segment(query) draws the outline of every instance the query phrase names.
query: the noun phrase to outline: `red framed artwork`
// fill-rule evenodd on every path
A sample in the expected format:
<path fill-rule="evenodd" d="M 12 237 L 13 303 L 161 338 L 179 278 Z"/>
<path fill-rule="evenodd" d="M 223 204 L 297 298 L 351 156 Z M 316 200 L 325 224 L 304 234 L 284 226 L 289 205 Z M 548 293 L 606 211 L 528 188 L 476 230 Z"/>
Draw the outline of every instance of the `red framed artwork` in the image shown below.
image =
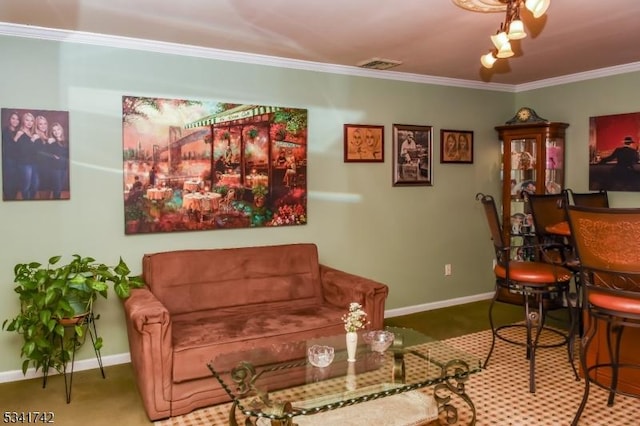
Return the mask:
<path fill-rule="evenodd" d="M 626 191 L 640 191 L 640 155 L 639 151 L 640 131 L 640 112 L 631 113 L 589 117 L 589 190 Z"/>

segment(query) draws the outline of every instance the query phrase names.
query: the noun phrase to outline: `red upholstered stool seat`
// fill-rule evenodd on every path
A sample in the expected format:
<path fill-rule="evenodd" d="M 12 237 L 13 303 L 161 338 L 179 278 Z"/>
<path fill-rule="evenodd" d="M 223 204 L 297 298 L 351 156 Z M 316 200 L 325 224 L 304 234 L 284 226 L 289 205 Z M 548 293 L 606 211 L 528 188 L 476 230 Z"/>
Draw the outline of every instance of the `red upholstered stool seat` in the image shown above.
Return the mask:
<path fill-rule="evenodd" d="M 566 268 L 547 263 L 537 262 L 512 261 L 508 263 L 509 275 L 509 279 L 515 281 L 529 285 L 534 286 L 538 284 L 543 285 L 560 281 L 569 281 L 574 274 Z M 497 264 L 494 269 L 496 276 L 502 279 L 507 279 L 507 267 L 499 264 Z"/>

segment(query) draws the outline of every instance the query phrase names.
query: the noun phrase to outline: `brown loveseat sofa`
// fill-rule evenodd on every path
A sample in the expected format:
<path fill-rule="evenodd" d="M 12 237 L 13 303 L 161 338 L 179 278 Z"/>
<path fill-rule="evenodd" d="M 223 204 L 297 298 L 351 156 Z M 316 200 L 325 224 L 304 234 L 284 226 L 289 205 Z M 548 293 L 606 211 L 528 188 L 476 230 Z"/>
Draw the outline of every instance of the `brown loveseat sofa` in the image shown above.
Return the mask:
<path fill-rule="evenodd" d="M 297 340 L 345 332 L 342 317 L 351 302 L 360 302 L 367 313 L 371 328 L 382 328 L 385 302 L 388 292 L 386 285 L 320 265 L 316 246 L 312 244 L 292 244 L 286 245 L 223 249 L 185 250 L 148 254 L 143 257 L 143 276 L 147 287 L 134 290 L 124 304 L 132 364 L 147 415 L 152 420 L 183 414 L 198 408 L 230 401 L 207 367 L 207 363 L 222 353 L 264 346 L 277 342 Z"/>

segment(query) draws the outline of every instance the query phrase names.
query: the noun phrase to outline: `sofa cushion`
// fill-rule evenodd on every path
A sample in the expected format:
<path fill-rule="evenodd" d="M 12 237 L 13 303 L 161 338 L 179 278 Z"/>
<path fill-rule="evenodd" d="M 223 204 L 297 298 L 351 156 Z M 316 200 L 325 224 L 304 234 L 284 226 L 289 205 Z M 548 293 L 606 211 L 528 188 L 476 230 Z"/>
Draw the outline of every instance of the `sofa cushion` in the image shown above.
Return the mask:
<path fill-rule="evenodd" d="M 290 244 L 272 246 L 224 249 L 186 250 L 146 254 L 143 259 L 143 273 L 146 284 L 172 315 L 207 310 L 287 301 L 305 306 L 322 304 L 322 288 L 319 273 L 317 247 L 313 244 Z"/>
<path fill-rule="evenodd" d="M 172 316 L 174 356 L 173 381 L 178 382 L 212 376 L 206 365 L 222 353 L 232 353 L 258 347 L 266 347 L 284 342 L 299 341 L 316 337 L 344 333 L 344 325 L 342 321 L 343 309 L 328 305 L 320 305 L 300 307 L 290 303 L 285 305 L 267 305 L 259 312 L 248 310 L 242 313 L 216 310 Z"/>

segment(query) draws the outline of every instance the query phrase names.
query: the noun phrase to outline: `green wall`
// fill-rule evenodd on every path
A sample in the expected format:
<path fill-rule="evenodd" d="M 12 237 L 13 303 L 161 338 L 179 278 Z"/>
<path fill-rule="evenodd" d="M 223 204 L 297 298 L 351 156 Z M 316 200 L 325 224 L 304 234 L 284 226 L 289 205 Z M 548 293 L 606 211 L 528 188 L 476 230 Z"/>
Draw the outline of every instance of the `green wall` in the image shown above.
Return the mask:
<path fill-rule="evenodd" d="M 0 320 L 13 316 L 19 308 L 13 288 L 13 264 L 31 261 L 45 262 L 52 255 L 88 254 L 105 263 L 115 263 L 121 255 L 138 274 L 143 253 L 178 249 L 232 247 L 309 241 L 318 244 L 322 263 L 384 282 L 391 287 L 386 309 L 397 309 L 486 293 L 493 288 L 491 268 L 492 250 L 482 214 L 473 196 L 478 192 L 498 194 L 500 157 L 494 126 L 508 120 L 520 104 L 529 104 L 543 116 L 572 123 L 569 136 L 570 162 L 579 157 L 581 143 L 586 157 L 586 139 L 579 123 L 592 113 L 584 99 L 592 84 L 600 92 L 605 84 L 599 81 L 537 90 L 521 94 L 306 71 L 72 43 L 1 36 L 0 48 L 6 61 L 0 71 L 1 107 L 56 109 L 70 111 L 71 201 L 0 202 L 3 223 L 1 234 L 3 249 L 0 259 Z M 122 202 L 121 96 L 125 95 L 216 100 L 307 108 L 309 112 L 308 225 L 275 229 L 251 229 L 125 236 Z M 434 164 L 433 187 L 391 187 L 391 130 L 393 124 L 433 125 Z M 385 160 L 384 164 L 343 163 L 343 123 L 381 124 L 385 126 Z M 111 291 L 109 300 L 99 300 L 99 331 L 105 341 L 103 356 L 128 352 L 121 304 Z M 473 165 L 439 164 L 439 131 L 443 129 L 474 130 L 475 148 Z M 0 331 L 0 374 L 20 370 L 20 336 Z M 623 105 L 600 96 L 598 113 L 640 110 L 630 101 Z M 621 92 L 632 87 L 637 93 L 638 74 L 611 78 Z M 581 184 L 579 166 L 569 165 L 569 184 Z M 547 98 L 563 90 L 562 108 Z M 91 359 L 94 355 L 84 346 L 79 358 Z M 445 263 L 452 264 L 453 276 L 444 277 Z"/>
<path fill-rule="evenodd" d="M 640 71 L 623 74 L 570 83 L 517 93 L 515 97 L 517 106 L 532 106 L 542 117 L 555 121 L 566 122 L 570 124 L 567 130 L 566 165 L 565 185 L 577 191 L 586 192 L 589 186 L 588 169 L 589 117 L 595 116 L 636 112 L 640 111 Z M 618 207 L 640 207 L 640 194 L 636 192 L 610 192 L 609 198 L 612 205 Z"/>

